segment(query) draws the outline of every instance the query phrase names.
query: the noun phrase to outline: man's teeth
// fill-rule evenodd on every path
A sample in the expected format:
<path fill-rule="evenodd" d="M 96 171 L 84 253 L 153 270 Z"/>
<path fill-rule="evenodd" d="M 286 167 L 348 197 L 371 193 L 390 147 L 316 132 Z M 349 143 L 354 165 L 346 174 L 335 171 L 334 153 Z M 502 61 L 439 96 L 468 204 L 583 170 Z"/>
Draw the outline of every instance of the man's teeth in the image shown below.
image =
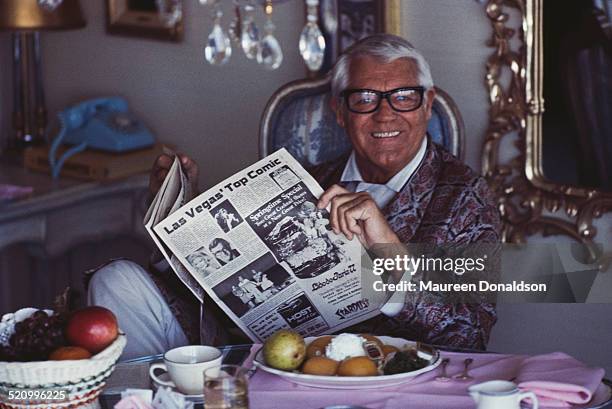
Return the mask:
<path fill-rule="evenodd" d="M 398 131 L 392 131 L 388 132 L 373 132 L 372 135 L 373 137 L 378 138 L 387 138 L 394 137 L 400 134 L 400 132 Z"/>

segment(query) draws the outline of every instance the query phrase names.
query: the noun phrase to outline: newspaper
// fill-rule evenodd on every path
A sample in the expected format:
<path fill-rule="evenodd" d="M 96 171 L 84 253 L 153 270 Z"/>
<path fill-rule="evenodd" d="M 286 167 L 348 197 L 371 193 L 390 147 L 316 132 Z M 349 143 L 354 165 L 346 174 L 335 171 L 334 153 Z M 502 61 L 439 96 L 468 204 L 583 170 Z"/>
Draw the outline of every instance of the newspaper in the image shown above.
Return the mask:
<path fill-rule="evenodd" d="M 241 330 L 255 342 L 262 342 L 275 331 L 282 328 L 292 328 L 305 336 L 332 333 L 376 315 L 385 300 L 362 296 L 362 247 L 356 238 L 350 241 L 343 235 L 336 235 L 329 227 L 329 212 L 316 208 L 317 199 L 323 192 L 322 188 L 285 149 L 281 149 L 192 199 L 189 195 L 189 184 L 177 158 L 145 217 L 145 226 L 157 245 L 179 277 L 200 300 L 207 294 L 233 319 Z"/>

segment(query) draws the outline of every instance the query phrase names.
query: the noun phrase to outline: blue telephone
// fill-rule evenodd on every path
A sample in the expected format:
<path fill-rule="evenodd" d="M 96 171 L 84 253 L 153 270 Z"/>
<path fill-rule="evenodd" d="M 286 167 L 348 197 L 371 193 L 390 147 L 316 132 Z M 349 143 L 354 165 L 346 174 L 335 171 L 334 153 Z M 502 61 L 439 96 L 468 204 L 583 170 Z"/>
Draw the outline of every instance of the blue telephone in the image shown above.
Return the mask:
<path fill-rule="evenodd" d="M 123 152 L 152 146 L 155 142 L 153 135 L 141 122 L 129 114 L 127 101 L 119 96 L 89 100 L 63 110 L 58 114 L 61 130 L 52 143 L 48 156 L 53 178 L 57 178 L 65 161 L 71 156 L 88 148 L 96 149 L 113 152 Z M 56 160 L 56 152 L 61 143 L 66 143 L 74 146 L 68 149 L 60 158 Z"/>

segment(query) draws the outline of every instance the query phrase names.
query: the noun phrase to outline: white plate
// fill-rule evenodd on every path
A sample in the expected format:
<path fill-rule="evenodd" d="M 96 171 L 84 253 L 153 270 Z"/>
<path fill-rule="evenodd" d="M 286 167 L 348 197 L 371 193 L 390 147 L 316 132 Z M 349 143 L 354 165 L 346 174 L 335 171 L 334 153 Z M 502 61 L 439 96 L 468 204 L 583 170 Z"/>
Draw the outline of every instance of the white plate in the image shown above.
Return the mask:
<path fill-rule="evenodd" d="M 325 376 L 304 374 L 293 372 L 288 372 L 272 368 L 264 364 L 262 349 L 256 354 L 254 361 L 255 365 L 262 370 L 277 375 L 286 380 L 298 384 L 312 387 L 334 389 L 353 389 L 376 388 L 397 385 L 405 382 L 418 375 L 432 370 L 440 364 L 440 353 L 436 350 L 428 366 L 414 371 L 399 374 L 389 375 L 358 377 Z M 415 346 L 415 342 L 393 337 L 383 336 L 377 337 L 385 344 L 392 345 L 399 348 Z M 309 337 L 305 339 L 307 345 L 318 337 Z"/>

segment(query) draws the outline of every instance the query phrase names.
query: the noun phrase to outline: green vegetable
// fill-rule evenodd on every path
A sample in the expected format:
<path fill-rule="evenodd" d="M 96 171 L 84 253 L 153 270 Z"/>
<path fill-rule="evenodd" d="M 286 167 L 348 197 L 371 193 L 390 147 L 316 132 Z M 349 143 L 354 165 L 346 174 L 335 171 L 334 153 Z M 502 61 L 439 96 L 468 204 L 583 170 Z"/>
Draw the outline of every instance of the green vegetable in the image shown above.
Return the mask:
<path fill-rule="evenodd" d="M 385 365 L 383 371 L 384 375 L 390 375 L 414 371 L 425 367 L 428 365 L 428 361 L 417 356 L 415 351 L 398 351 Z"/>

